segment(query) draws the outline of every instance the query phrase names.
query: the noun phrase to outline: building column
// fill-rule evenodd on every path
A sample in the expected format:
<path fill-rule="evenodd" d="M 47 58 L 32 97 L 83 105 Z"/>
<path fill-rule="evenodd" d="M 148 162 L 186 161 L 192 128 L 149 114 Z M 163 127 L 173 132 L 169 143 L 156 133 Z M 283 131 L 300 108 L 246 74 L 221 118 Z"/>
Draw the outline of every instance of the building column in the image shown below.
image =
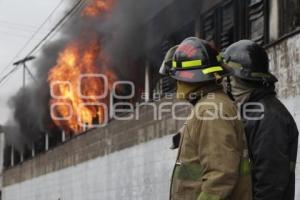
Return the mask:
<path fill-rule="evenodd" d="M 62 142 L 65 142 L 66 140 L 66 133 L 63 129 L 62 134 Z"/>
<path fill-rule="evenodd" d="M 32 147 L 31 151 L 32 157 L 35 157 L 35 145 L 36 144 L 32 143 Z"/>
<path fill-rule="evenodd" d="M 15 166 L 14 165 L 14 147 L 12 144 L 11 149 L 11 167 Z"/>
<path fill-rule="evenodd" d="M 45 135 L 45 150 L 48 151 L 49 149 L 49 135 L 47 132 Z"/>
<path fill-rule="evenodd" d="M 148 62 L 147 61 L 145 68 L 145 86 L 144 90 L 145 94 L 145 102 L 149 102 L 150 100 L 150 66 Z"/>

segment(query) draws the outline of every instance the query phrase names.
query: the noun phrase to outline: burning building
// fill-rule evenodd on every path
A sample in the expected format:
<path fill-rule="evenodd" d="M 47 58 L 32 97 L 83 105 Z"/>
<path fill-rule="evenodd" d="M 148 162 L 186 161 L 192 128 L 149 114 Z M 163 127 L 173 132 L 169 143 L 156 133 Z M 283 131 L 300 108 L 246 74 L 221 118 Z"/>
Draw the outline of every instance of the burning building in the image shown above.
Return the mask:
<path fill-rule="evenodd" d="M 80 134 L 93 127 L 105 123 L 110 119 L 105 117 L 110 110 L 105 107 L 111 107 L 110 103 L 117 103 L 118 99 L 111 96 L 112 90 L 119 96 L 134 93 L 134 97 L 126 100 L 131 102 L 148 101 L 152 96 L 150 92 L 155 86 L 158 79 L 157 71 L 165 51 L 172 45 L 193 34 L 192 16 L 183 19 L 178 13 L 187 12 L 181 9 L 193 6 L 194 2 L 188 6 L 173 5 L 172 1 L 167 1 L 158 6 L 154 3 L 145 2 L 141 3 L 142 12 L 131 7 L 137 2 L 133 0 L 128 2 L 117 2 L 113 0 L 94 0 L 87 4 L 83 3 L 82 7 L 76 16 L 72 18 L 63 30 L 61 38 L 45 47 L 35 63 L 37 67 L 37 80 L 32 84 L 20 90 L 11 101 L 11 105 L 14 112 L 14 119 L 4 127 L 11 134 L 7 139 L 5 166 L 9 167 L 13 164 L 18 163 L 59 144 L 66 139 Z M 114 87 L 116 81 L 131 81 L 134 86 L 134 92 L 124 86 Z M 177 23 L 167 25 L 167 20 L 170 16 L 182 24 L 179 28 Z"/>
<path fill-rule="evenodd" d="M 200 1 L 192 0 L 187 1 L 171 0 L 162 1 L 132 0 L 125 1 L 111 0 L 93 0 L 88 4 L 83 4 L 80 10 L 63 29 L 61 39 L 47 45 L 34 64 L 37 68 L 38 81 L 19 91 L 12 101 L 15 120 L 3 127 L 6 133 L 6 142 L 3 181 L 3 200 L 50 199 L 167 199 L 171 170 L 174 163 L 176 152 L 168 149 L 171 143 L 170 134 L 175 133 L 184 122 L 173 120 L 170 114 L 164 113 L 161 118 L 155 117 L 155 107 L 159 102 L 149 101 L 154 98 L 152 91 L 162 94 L 174 90 L 173 83 L 167 78 L 159 78 L 157 72 L 166 51 L 171 47 L 179 43 L 186 37 L 195 35 L 213 42 L 220 50 L 237 40 L 249 38 L 265 46 L 269 52 L 272 69 L 279 79 L 278 94 L 293 114 L 299 126 L 300 123 L 300 57 L 300 0 L 294 0 L 225 0 Z M 127 110 L 127 117 L 135 110 L 139 110 L 140 117 L 128 120 L 111 120 L 111 110 L 120 100 L 115 96 L 124 96 L 120 109 Z M 131 80 L 135 87 L 128 87 L 121 84 L 117 87 L 115 82 Z M 177 114 L 181 116 L 189 113 L 186 108 L 176 109 Z M 133 109 L 125 103 L 141 102 Z M 296 196 L 300 199 L 299 186 L 298 182 Z M 103 123 L 108 125 L 98 129 Z M 298 180 L 300 175 L 297 167 Z"/>

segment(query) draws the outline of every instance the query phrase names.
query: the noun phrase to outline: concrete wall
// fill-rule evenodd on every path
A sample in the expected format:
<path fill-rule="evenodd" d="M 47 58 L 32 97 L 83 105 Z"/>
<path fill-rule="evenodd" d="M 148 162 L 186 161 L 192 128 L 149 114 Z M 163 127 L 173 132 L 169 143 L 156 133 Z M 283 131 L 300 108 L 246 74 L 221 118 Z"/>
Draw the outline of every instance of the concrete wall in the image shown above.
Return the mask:
<path fill-rule="evenodd" d="M 4 134 L 1 129 L 1 126 L 0 129 L 0 190 L 2 190 L 3 170 L 4 154 L 5 141 Z"/>
<path fill-rule="evenodd" d="M 284 99 L 282 99 L 283 102 L 289 110 L 294 117 L 295 120 L 298 126 L 299 131 L 300 129 L 300 96 L 296 96 L 298 97 L 292 97 Z M 298 156 L 296 168 L 296 200 L 300 200 L 300 142 L 299 140 L 298 155 Z"/>
<path fill-rule="evenodd" d="M 273 45 L 268 48 L 269 55 L 271 66 L 271 71 L 278 77 L 279 81 L 277 85 L 279 97 L 283 99 L 298 96 L 300 95 L 300 33 L 293 36 Z"/>
<path fill-rule="evenodd" d="M 167 136 L 160 139 L 156 139 L 147 143 L 128 148 L 122 151 L 113 153 L 108 156 L 100 157 L 68 168 L 17 184 L 6 187 L 3 192 L 3 199 L 6 200 L 94 200 L 164 200 L 168 199 L 169 181 L 175 158 L 177 152 L 167 149 L 171 144 L 171 137 Z"/>
<path fill-rule="evenodd" d="M 141 113 L 140 120 L 123 121 L 112 121 L 106 128 L 91 130 L 85 134 L 77 137 L 60 146 L 12 168 L 8 169 L 4 172 L 3 183 L 4 184 L 3 195 L 3 200 L 59 200 L 70 200 L 107 199 L 111 200 L 118 199 L 126 199 L 130 200 L 135 199 L 147 200 L 160 199 L 167 199 L 172 168 L 175 161 L 176 152 L 169 149 L 171 145 L 171 139 L 170 134 L 175 132 L 182 126 L 183 122 L 175 121 L 171 118 L 169 114 L 165 114 L 161 120 L 153 120 L 153 107 L 146 106 L 141 109 Z M 177 108 L 176 113 L 180 116 L 189 113 L 188 109 L 184 108 Z"/>
<path fill-rule="evenodd" d="M 4 174 L 3 181 L 4 186 L 7 186 L 28 180 L 50 173 L 94 159 L 100 157 L 140 144 L 145 143 L 154 139 L 163 137 L 170 134 L 174 133 L 182 126 L 183 122 L 172 120 L 170 111 L 163 115 L 161 120 L 155 120 L 153 112 L 154 110 L 152 106 L 143 106 L 140 110 L 140 115 L 139 120 L 113 121 L 109 123 L 109 125 L 101 129 L 90 130 L 85 134 L 83 134 L 43 154 L 38 155 L 34 159 L 28 160 L 22 164 L 6 170 Z M 175 112 L 179 115 L 186 115 L 189 111 L 185 108 L 178 108 Z M 170 108 L 170 106 L 165 106 L 164 108 Z"/>

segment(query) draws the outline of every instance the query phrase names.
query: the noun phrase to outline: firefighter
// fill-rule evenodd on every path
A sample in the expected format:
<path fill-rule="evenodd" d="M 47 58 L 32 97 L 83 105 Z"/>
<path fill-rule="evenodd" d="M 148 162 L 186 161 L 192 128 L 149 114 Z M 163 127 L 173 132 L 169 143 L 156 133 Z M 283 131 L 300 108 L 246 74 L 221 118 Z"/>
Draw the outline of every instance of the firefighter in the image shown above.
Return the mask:
<path fill-rule="evenodd" d="M 178 46 L 179 45 L 176 45 L 168 50 L 163 61 L 160 70 L 162 71 L 158 72 L 163 75 L 166 75 L 168 69 L 169 70 L 172 66 L 172 62 L 173 56 Z M 174 150 L 178 149 L 181 136 L 182 133 L 184 129 L 184 125 L 183 127 L 181 127 L 179 131 L 173 136 L 172 141 L 172 147 L 171 145 L 170 149 Z"/>
<path fill-rule="evenodd" d="M 186 122 L 179 145 L 178 154 L 171 181 L 170 200 L 247 200 L 251 199 L 251 181 L 249 163 L 243 125 L 240 121 L 236 120 L 237 110 L 233 103 L 229 98 L 222 90 L 220 83 L 222 77 L 228 75 L 230 72 L 220 65 L 220 57 L 215 49 L 211 47 L 207 41 L 193 37 L 185 39 L 178 47 L 173 57 L 172 66 L 168 65 L 162 65 L 163 69 L 159 70 L 165 75 L 169 75 L 177 81 L 177 98 L 190 101 L 194 106 L 191 117 Z M 217 117 L 211 118 L 211 113 L 216 113 Z M 221 111 L 223 116 L 227 116 L 227 118 L 221 117 Z"/>
<path fill-rule="evenodd" d="M 276 98 L 275 85 L 277 81 L 276 77 L 269 72 L 269 62 L 267 53 L 263 48 L 254 42 L 247 40 L 243 40 L 229 46 L 224 54 L 224 60 L 225 64 L 233 69 L 234 73 L 230 79 L 231 93 L 236 102 L 240 104 L 245 122 L 245 130 L 247 138 L 250 156 L 252 163 L 253 195 L 253 200 L 294 200 L 295 186 L 295 165 L 297 156 L 298 136 L 298 131 L 294 119 L 282 103 Z M 251 108 L 246 112 L 242 111 Z"/>

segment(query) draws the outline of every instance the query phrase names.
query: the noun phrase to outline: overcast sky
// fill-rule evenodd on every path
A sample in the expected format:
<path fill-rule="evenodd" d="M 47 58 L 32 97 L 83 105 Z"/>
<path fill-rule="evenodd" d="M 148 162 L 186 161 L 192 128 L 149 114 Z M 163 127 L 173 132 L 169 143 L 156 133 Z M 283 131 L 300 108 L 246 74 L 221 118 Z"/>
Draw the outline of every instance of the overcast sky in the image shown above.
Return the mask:
<path fill-rule="evenodd" d="M 61 6 L 56 11 L 49 19 L 44 27 L 40 32 L 22 53 L 19 58 L 26 55 L 39 41 L 63 15 L 66 8 L 66 4 L 67 0 L 0 0 L 0 73 L 16 55 L 37 29 L 47 18 L 54 9 L 59 5 Z M 15 94 L 22 85 L 22 70 L 19 70 L 13 74 L 5 84 L 0 84 L 0 125 L 6 122 L 12 112 L 9 109 L 7 103 L 10 97 Z M 5 72 L 0 74 L 0 79 L 5 74 L 12 69 L 13 65 L 9 67 Z M 30 68 L 30 63 L 27 64 Z M 17 58 L 13 61 L 19 60 Z"/>

